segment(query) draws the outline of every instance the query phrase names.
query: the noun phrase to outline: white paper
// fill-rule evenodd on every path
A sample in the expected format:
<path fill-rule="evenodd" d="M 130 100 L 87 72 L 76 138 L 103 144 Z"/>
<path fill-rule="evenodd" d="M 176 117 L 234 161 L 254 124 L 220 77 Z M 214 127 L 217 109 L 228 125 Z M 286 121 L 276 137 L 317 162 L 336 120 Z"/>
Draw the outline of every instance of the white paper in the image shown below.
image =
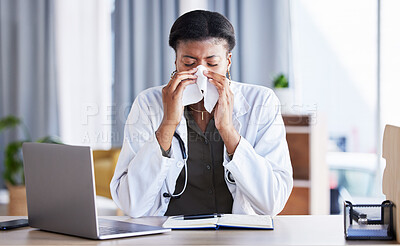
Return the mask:
<path fill-rule="evenodd" d="M 274 229 L 272 217 L 269 215 L 256 215 L 234 214 L 224 214 L 220 217 L 201 219 L 195 219 L 185 220 L 180 216 L 173 216 L 168 218 L 163 225 L 164 228 L 179 229 L 185 229 L 208 228 L 215 228 L 219 226 L 232 227 L 245 228 Z"/>
<path fill-rule="evenodd" d="M 203 73 L 207 68 L 200 64 L 197 68 L 198 69 L 195 75 L 198 75 L 197 80 L 195 84 L 191 84 L 186 87 L 183 93 L 183 106 L 184 106 L 196 103 L 200 101 L 204 98 L 204 107 L 210 114 L 218 101 L 219 95 L 217 89 L 212 83 L 210 83 L 208 79 Z"/>

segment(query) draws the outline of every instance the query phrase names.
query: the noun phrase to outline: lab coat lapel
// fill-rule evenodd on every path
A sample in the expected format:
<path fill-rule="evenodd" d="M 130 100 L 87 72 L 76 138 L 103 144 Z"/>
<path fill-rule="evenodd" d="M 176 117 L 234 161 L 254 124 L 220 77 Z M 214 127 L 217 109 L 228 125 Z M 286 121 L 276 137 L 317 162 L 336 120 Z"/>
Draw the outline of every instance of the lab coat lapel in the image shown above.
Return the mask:
<path fill-rule="evenodd" d="M 245 114 L 249 111 L 250 107 L 247 101 L 241 91 L 237 89 L 236 84 L 238 82 L 232 82 L 231 85 L 231 89 L 234 95 L 234 103 L 232 121 L 233 119 L 233 124 L 236 130 L 240 133 L 242 125 L 239 119 L 239 117 L 243 116 Z"/>
<path fill-rule="evenodd" d="M 236 129 L 239 133 L 241 129 L 241 125 L 242 126 L 240 122 L 234 114 L 233 119 L 233 124 L 235 129 Z"/>

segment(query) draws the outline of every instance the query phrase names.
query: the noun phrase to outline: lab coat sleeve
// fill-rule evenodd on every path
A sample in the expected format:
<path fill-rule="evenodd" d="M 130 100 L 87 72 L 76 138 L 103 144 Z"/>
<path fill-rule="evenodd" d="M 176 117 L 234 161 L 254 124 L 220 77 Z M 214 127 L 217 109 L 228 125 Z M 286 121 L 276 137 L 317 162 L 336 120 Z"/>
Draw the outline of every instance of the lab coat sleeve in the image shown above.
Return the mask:
<path fill-rule="evenodd" d="M 163 193 L 166 189 L 164 180 L 169 179 L 174 187 L 174 179 L 179 175 L 180 169 L 173 170 L 172 178 L 167 176 L 171 174 L 171 166 L 176 167 L 177 162 L 171 147 L 171 158 L 163 156 L 158 142 L 155 135 L 156 127 L 157 123 L 151 121 L 151 113 L 146 110 L 148 108 L 139 95 L 133 104 L 132 108 L 125 125 L 124 134 L 124 142 L 122 148 L 110 186 L 111 194 L 113 199 L 119 208 L 126 214 L 132 217 L 150 216 L 157 215 L 159 216 L 164 214 L 168 206 L 168 198 L 162 197 Z"/>
<path fill-rule="evenodd" d="M 259 113 L 259 119 L 270 119 L 266 123 L 259 124 L 249 123 L 254 124 L 251 129 L 257 129 L 251 134 L 252 144 L 242 135 L 231 161 L 225 154 L 224 163 L 224 167 L 230 171 L 235 181 L 235 185 L 228 184 L 234 199 L 232 213 L 243 213 L 247 214 L 251 213 L 276 215 L 284 208 L 293 187 L 292 168 L 286 138 L 285 130 L 279 107 L 272 107 L 277 110 L 271 110 L 271 106 L 266 108 Z M 276 96 L 272 93 L 264 105 L 279 105 L 279 101 Z"/>

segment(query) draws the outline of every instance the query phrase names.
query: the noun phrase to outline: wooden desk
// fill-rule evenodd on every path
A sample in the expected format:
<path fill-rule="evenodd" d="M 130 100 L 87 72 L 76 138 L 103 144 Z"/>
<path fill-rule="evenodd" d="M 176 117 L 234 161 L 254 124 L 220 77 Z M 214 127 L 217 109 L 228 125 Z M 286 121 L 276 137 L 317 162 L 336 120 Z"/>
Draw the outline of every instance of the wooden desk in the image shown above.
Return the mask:
<path fill-rule="evenodd" d="M 343 226 L 343 217 L 340 215 L 328 216 L 317 216 L 277 216 L 274 220 L 275 229 L 271 231 L 269 230 L 241 230 L 231 229 L 209 230 L 176 230 L 162 234 L 102 241 L 85 239 L 42 231 L 28 227 L 7 231 L 0 231 L 0 244 L 15 245 L 105 245 L 110 245 L 114 244 L 123 245 L 337 245 L 354 244 L 358 245 L 385 244 L 395 244 L 395 241 L 347 241 L 344 239 Z M 103 217 L 109 219 L 115 219 L 125 221 L 133 221 L 139 223 L 151 225 L 160 225 L 165 221 L 166 217 L 149 217 L 137 219 L 130 219 L 127 217 Z M 10 217 L 2 216 L 0 221 L 19 218 L 22 217 Z"/>

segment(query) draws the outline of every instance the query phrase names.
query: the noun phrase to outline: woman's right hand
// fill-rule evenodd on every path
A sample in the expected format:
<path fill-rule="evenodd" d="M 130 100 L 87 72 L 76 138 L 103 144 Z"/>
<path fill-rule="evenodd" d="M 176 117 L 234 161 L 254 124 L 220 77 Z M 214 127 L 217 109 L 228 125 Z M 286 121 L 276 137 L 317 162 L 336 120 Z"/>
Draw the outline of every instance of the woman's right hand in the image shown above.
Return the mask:
<path fill-rule="evenodd" d="M 156 133 L 157 139 L 161 146 L 164 150 L 168 150 L 170 147 L 173 135 L 177 126 L 178 126 L 181 120 L 183 113 L 184 109 L 182 101 L 183 92 L 187 85 L 195 83 L 198 76 L 194 75 L 197 71 L 197 67 L 189 70 L 175 73 L 169 82 L 162 90 L 163 109 L 164 113 L 163 119 Z"/>
<path fill-rule="evenodd" d="M 163 117 L 162 124 L 171 125 L 176 126 L 180 123 L 184 108 L 182 104 L 182 100 L 183 92 L 187 85 L 195 83 L 197 78 L 195 74 L 198 69 L 194 68 L 187 71 L 179 72 L 175 73 L 169 82 L 162 90 L 162 95 L 164 115 Z"/>

